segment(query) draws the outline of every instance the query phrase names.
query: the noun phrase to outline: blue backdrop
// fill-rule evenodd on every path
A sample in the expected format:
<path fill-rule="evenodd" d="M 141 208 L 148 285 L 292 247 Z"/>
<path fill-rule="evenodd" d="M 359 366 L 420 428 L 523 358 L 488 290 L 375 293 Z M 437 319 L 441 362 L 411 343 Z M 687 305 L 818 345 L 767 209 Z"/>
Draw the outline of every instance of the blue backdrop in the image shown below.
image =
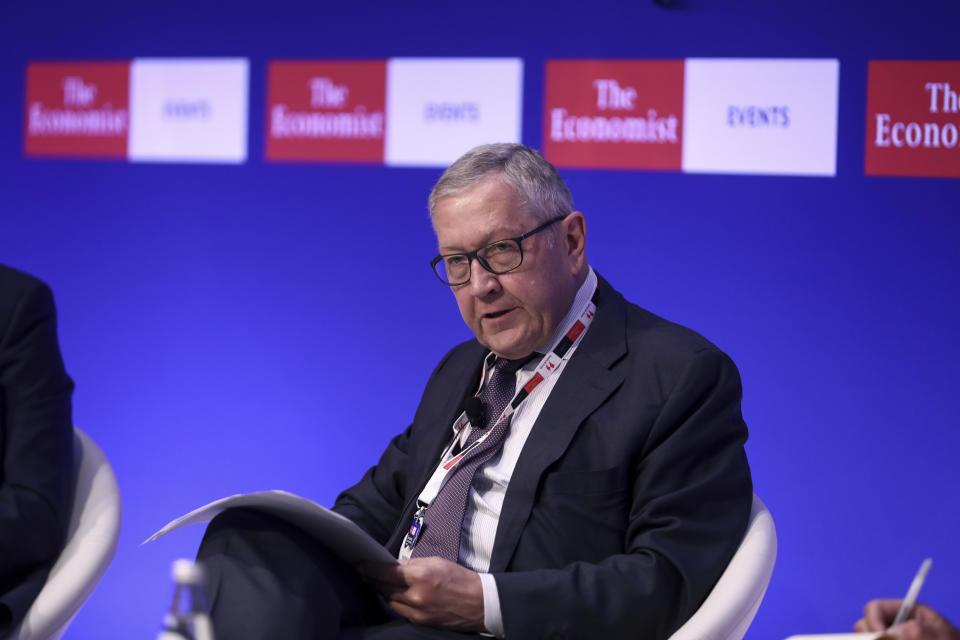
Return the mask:
<path fill-rule="evenodd" d="M 142 548 L 138 544 L 163 523 L 207 501 L 236 492 L 282 487 L 327 504 L 375 461 L 388 438 L 406 425 L 433 364 L 452 344 L 468 337 L 450 293 L 436 282 L 426 263 L 435 251 L 424 200 L 439 170 L 319 165 L 268 165 L 263 160 L 265 69 L 270 59 L 418 56 L 518 56 L 524 58 L 524 143 L 541 144 L 543 65 L 547 58 L 831 57 L 840 59 L 838 170 L 835 179 L 570 170 L 563 172 L 589 225 L 589 257 L 596 269 L 641 306 L 700 331 L 730 354 L 741 368 L 745 391 L 743 410 L 752 431 L 748 449 L 758 494 L 768 503 L 778 527 L 780 554 L 767 597 L 747 638 L 776 640 L 798 632 L 847 631 L 869 597 L 902 595 L 923 556 L 935 558 L 922 598 L 960 621 L 957 483 L 959 321 L 960 180 L 869 178 L 863 175 L 867 60 L 957 58 L 958 4 L 921 0 L 860 3 L 678 0 L 668 9 L 647 1 L 430 3 L 353 3 L 57 2 L 38 0 L 0 5 L 0 261 L 33 272 L 50 283 L 57 297 L 63 355 L 76 383 L 74 421 L 98 440 L 116 469 L 124 500 L 123 532 L 115 562 L 68 633 L 67 638 L 152 638 L 170 598 L 169 561 L 193 555 L 202 531 L 197 526 Z M 164 165 L 25 159 L 22 154 L 25 66 L 31 60 L 114 60 L 141 56 L 242 56 L 251 58 L 250 161 L 240 166 Z M 386 361 L 399 366 L 371 386 L 366 367 Z"/>

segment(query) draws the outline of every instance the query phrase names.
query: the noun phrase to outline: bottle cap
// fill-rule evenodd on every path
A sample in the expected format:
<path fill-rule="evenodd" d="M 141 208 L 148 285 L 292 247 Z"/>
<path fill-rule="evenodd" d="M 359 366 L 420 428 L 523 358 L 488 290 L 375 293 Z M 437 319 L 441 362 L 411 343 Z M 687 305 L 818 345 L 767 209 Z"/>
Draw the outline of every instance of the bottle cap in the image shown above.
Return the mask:
<path fill-rule="evenodd" d="M 204 572 L 202 566 L 188 559 L 178 559 L 173 562 L 171 572 L 172 578 L 175 582 L 183 584 L 199 584 L 203 582 L 204 578 Z"/>

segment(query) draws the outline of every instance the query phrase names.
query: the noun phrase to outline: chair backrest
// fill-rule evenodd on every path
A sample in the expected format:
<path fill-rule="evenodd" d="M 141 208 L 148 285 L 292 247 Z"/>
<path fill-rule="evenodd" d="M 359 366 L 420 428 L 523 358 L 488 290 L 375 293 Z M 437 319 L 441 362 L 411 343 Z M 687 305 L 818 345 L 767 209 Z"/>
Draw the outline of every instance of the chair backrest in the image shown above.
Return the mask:
<path fill-rule="evenodd" d="M 91 593 L 113 559 L 120 532 L 121 508 L 120 496 L 114 472 L 100 448 L 82 431 L 75 429 L 74 445 L 76 484 L 65 545 L 49 574 L 46 582 L 21 623 L 9 636 L 10 640 L 53 640 L 60 637 Z"/>
<path fill-rule="evenodd" d="M 772 574 L 777 552 L 777 538 L 772 516 L 760 499 L 754 494 L 748 529 L 738 549 L 709 595 L 692 617 L 671 636 L 669 640 L 742 640 L 759 607 Z"/>

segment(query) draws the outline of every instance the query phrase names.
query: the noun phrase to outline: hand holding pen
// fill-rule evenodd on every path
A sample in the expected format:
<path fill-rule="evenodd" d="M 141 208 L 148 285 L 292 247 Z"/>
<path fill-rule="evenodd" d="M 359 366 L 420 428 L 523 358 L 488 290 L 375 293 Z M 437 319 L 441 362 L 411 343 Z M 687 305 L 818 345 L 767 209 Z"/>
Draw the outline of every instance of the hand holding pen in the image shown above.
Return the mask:
<path fill-rule="evenodd" d="M 854 631 L 867 632 L 888 631 L 889 635 L 898 637 L 902 640 L 960 640 L 960 630 L 954 627 L 942 616 L 930 607 L 920 603 L 914 606 L 911 617 L 897 626 L 890 626 L 903 602 L 899 599 L 875 599 L 866 604 L 864 611 L 864 618 L 856 623 Z"/>
<path fill-rule="evenodd" d="M 888 635 L 898 637 L 902 640 L 960 640 L 960 630 L 954 627 L 942 616 L 931 608 L 916 602 L 917 597 L 931 565 L 931 561 L 928 559 L 923 562 L 904 599 L 877 599 L 869 601 L 864 609 L 864 617 L 855 624 L 855 632 L 871 632 L 886 631 Z"/>

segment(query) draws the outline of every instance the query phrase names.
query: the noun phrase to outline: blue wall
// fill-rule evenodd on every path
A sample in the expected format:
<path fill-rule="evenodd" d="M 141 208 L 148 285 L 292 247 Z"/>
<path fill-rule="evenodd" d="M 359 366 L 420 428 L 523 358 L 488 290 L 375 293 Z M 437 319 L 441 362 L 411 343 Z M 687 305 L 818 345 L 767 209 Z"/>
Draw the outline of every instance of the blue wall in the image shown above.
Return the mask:
<path fill-rule="evenodd" d="M 669 10 L 646 2 L 440 4 L 298 2 L 219 5 L 201 2 L 5 2 L 0 14 L 0 261 L 35 273 L 52 284 L 58 301 L 62 348 L 75 383 L 75 421 L 100 443 L 115 466 L 124 499 L 124 526 L 116 561 L 68 633 L 67 638 L 152 637 L 169 600 L 169 561 L 193 554 L 202 532 L 198 526 L 142 548 L 139 543 L 166 521 L 207 501 L 239 491 L 284 487 L 327 504 L 378 457 L 381 446 L 410 419 L 426 376 L 450 345 L 468 336 L 449 293 L 435 281 L 426 264 L 435 250 L 424 201 L 439 170 L 266 164 L 262 157 L 266 63 L 271 59 L 414 56 L 521 56 L 525 67 L 524 142 L 541 145 L 543 63 L 547 58 L 834 57 L 840 60 L 840 118 L 837 177 L 830 179 L 565 170 L 577 204 L 588 216 L 590 262 L 630 298 L 648 309 L 699 330 L 731 355 L 741 368 L 756 489 L 775 515 L 781 551 L 767 597 L 747 638 L 776 640 L 798 632 L 847 631 L 869 597 L 902 595 L 922 558 L 932 555 L 935 565 L 921 597 L 960 622 L 957 482 L 958 422 L 960 180 L 868 178 L 863 175 L 867 60 L 957 58 L 958 5 L 927 0 L 860 3 L 678 0 Z M 22 152 L 25 66 L 29 60 L 128 59 L 137 56 L 243 56 L 251 58 L 250 160 L 242 166 L 163 165 L 24 159 Z M 386 359 L 399 365 L 387 378 L 370 386 L 366 367 Z"/>

